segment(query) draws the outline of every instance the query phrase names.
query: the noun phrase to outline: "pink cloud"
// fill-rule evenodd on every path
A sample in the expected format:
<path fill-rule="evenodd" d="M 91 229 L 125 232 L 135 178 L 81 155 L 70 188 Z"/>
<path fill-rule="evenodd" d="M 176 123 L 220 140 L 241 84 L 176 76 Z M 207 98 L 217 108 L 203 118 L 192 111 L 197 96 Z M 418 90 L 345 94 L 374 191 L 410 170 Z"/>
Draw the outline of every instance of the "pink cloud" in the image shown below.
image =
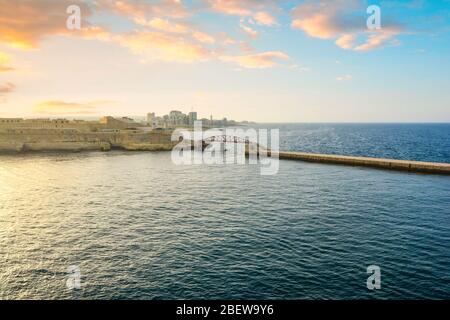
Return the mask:
<path fill-rule="evenodd" d="M 116 41 L 123 46 L 131 50 L 133 53 L 141 55 L 147 60 L 160 60 L 170 62 L 177 62 L 192 63 L 190 62 L 209 60 L 212 56 L 212 51 L 200 45 L 188 40 L 181 36 L 162 32 L 146 31 L 137 31 L 130 34 L 117 36 Z"/>
<path fill-rule="evenodd" d="M 282 52 L 278 51 L 271 51 L 267 52 L 246 55 L 234 56 L 225 56 L 221 58 L 224 61 L 231 62 L 235 63 L 241 67 L 245 68 L 256 69 L 264 69 L 273 67 L 278 65 L 280 61 L 291 59 L 288 55 Z"/>
<path fill-rule="evenodd" d="M 373 31 L 368 29 L 366 25 L 366 8 L 363 1 L 353 0 L 347 0 L 325 1 L 322 0 L 318 1 L 307 1 L 299 5 L 293 9 L 292 14 L 293 19 L 291 24 L 292 28 L 301 30 L 311 37 L 321 39 L 330 40 L 334 40 L 336 44 L 343 49 L 361 51 L 366 51 L 376 49 L 397 41 L 394 37 L 400 33 L 401 29 L 397 26 L 391 24 L 382 26 L 380 30 Z M 363 43 L 358 43 L 358 39 L 363 39 Z"/>
<path fill-rule="evenodd" d="M 354 47 L 354 44 L 357 37 L 355 34 L 343 34 L 335 41 L 336 45 L 344 49 L 350 49 Z"/>
<path fill-rule="evenodd" d="M 115 12 L 117 14 L 135 19 L 141 19 L 149 17 L 165 17 L 180 18 L 188 16 L 190 13 L 180 0 L 161 0 L 153 2 L 142 0 L 98 0 L 98 8 Z"/>
<path fill-rule="evenodd" d="M 6 100 L 6 96 L 14 91 L 15 91 L 16 87 L 13 83 L 7 82 L 3 84 L 0 84 L 0 102 L 5 102 Z"/>
<path fill-rule="evenodd" d="M 263 11 L 258 11 L 260 12 L 256 12 L 253 17 L 258 24 L 266 26 L 272 26 L 277 25 L 277 21 L 275 17 L 271 14 L 267 12 Z"/>
<path fill-rule="evenodd" d="M 240 16 L 241 17 L 251 17 L 257 24 L 267 26 L 274 26 L 278 24 L 275 16 L 271 13 L 269 11 L 275 12 L 279 11 L 278 3 L 274 0 L 206 0 L 207 4 L 208 4 L 210 9 L 223 14 Z"/>
<path fill-rule="evenodd" d="M 242 30 L 248 35 L 253 38 L 257 38 L 259 36 L 259 32 L 250 27 L 246 25 L 243 19 L 242 18 L 239 25 L 241 29 Z"/>
<path fill-rule="evenodd" d="M 254 54 L 248 50 L 242 51 L 244 41 L 235 40 L 225 33 L 214 35 L 200 29 L 186 18 L 198 10 L 204 9 L 222 13 L 241 16 L 240 28 L 253 38 L 259 36 L 256 25 L 271 26 L 278 24 L 271 8 L 276 8 L 276 0 L 205 0 L 207 7 L 186 8 L 183 1 L 175 0 L 146 1 L 142 0 L 98 0 L 90 3 L 80 0 L 20 0 L 10 1 L 0 0 L 2 7 L 0 14 L 0 43 L 23 49 L 37 49 L 41 42 L 51 37 L 58 36 L 75 37 L 115 43 L 128 49 L 133 53 L 141 56 L 143 61 L 153 61 L 157 60 L 179 62 L 193 62 L 213 59 L 233 61 L 244 67 L 261 68 L 276 66 L 280 60 L 287 59 L 287 55 L 277 51 Z M 93 14 L 98 12 L 113 13 L 126 17 L 135 24 L 136 29 L 132 32 L 113 32 L 101 26 L 94 26 L 88 23 Z M 82 30 L 68 30 L 66 26 L 67 14 L 66 10 L 69 5 L 77 5 L 81 6 Z M 6 60 L 6 56 L 0 56 L 0 71 L 12 70 Z M 235 46 L 235 57 L 226 52 L 233 49 L 226 46 Z M 243 19 L 253 22 L 253 26 L 245 23 Z"/>
<path fill-rule="evenodd" d="M 9 82 L 4 83 L 6 84 L 0 85 L 0 95 L 2 95 L 8 93 L 9 93 L 15 90 L 16 86 L 13 84 Z"/>
<path fill-rule="evenodd" d="M 74 33 L 66 28 L 66 21 L 68 16 L 66 10 L 69 5 L 78 5 L 82 10 L 82 24 L 88 26 L 86 18 L 90 17 L 92 13 L 90 9 L 83 1 L 77 0 L 61 0 L 57 1 L 51 0 L 17 0 L 13 1 L 1 1 L 0 20 L 0 42 L 15 48 L 26 49 L 31 49 L 36 48 L 41 40 L 53 35 L 65 35 Z"/>
<path fill-rule="evenodd" d="M 387 43 L 394 45 L 399 44 L 394 37 L 400 32 L 398 30 L 392 29 L 385 30 L 381 30 L 368 35 L 368 38 L 366 42 L 355 47 L 354 50 L 359 51 L 368 51 L 383 47 Z"/>

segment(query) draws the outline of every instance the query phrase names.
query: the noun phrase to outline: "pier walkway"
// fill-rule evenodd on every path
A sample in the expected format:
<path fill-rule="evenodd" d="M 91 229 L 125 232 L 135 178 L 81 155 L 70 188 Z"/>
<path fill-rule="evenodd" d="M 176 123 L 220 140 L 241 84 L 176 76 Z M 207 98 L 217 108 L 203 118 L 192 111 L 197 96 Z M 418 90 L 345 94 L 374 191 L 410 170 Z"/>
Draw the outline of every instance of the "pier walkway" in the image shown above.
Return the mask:
<path fill-rule="evenodd" d="M 379 158 L 323 154 L 319 154 L 290 151 L 280 151 L 276 154 L 270 150 L 267 150 L 263 153 L 269 156 L 274 156 L 278 155 L 279 159 L 333 164 L 368 167 L 391 170 L 412 172 L 419 173 L 425 173 L 450 175 L 450 163 L 443 163 L 427 162 L 407 160 L 400 160 Z M 202 141 L 203 147 L 205 147 L 212 142 L 223 142 L 246 143 L 246 154 L 249 155 L 249 140 L 236 137 L 231 137 L 223 135 L 225 136 L 210 137 L 209 139 Z M 256 150 L 261 150 L 260 146 L 256 144 Z M 259 152 L 251 152 L 255 153 L 259 156 Z M 255 146 L 251 149 L 255 150 Z"/>
<path fill-rule="evenodd" d="M 296 160 L 311 162 L 326 163 L 346 165 L 370 167 L 402 171 L 425 173 L 445 174 L 450 175 L 450 163 L 439 163 L 404 160 L 399 160 L 379 158 L 363 157 L 348 156 L 324 154 L 318 154 L 299 152 L 291 152 L 279 151 L 279 159 Z"/>

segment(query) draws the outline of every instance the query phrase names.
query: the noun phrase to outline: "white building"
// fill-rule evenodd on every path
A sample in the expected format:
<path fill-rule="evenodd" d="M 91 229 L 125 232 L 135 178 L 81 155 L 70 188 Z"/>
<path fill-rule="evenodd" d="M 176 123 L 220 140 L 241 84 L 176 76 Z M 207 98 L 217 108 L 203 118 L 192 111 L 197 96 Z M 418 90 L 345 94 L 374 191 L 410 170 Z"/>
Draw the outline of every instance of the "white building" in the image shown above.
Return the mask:
<path fill-rule="evenodd" d="M 191 126 L 193 126 L 195 121 L 197 121 L 197 112 L 189 112 L 188 117 L 188 124 Z"/>
<path fill-rule="evenodd" d="M 187 119 L 186 115 L 184 114 L 180 111 L 174 110 L 169 113 L 169 121 L 171 125 L 180 125 L 187 124 L 186 118 Z"/>

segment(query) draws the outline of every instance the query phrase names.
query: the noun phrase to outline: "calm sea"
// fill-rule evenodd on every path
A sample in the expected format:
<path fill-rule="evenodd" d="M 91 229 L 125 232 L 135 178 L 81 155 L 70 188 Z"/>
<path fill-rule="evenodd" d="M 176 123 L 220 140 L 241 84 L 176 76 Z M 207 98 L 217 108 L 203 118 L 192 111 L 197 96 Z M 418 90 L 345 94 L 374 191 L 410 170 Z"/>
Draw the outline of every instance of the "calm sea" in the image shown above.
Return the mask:
<path fill-rule="evenodd" d="M 113 152 L 53 154 L 0 155 L 0 298 L 39 299 L 102 298 L 125 299 L 329 299 L 450 298 L 450 178 L 446 176 L 403 173 L 371 169 L 281 160 L 279 174 L 272 176 L 260 176 L 260 167 L 253 165 L 197 166 L 174 166 L 167 152 Z M 287 124 L 265 126 L 281 128 L 281 144 L 283 149 L 446 162 L 450 162 L 450 125 L 380 125 Z M 369 291 L 366 286 L 368 265 L 378 265 L 381 269 L 381 290 Z M 77 266 L 81 274 L 81 290 L 71 290 L 66 287 L 68 266 Z"/>
<path fill-rule="evenodd" d="M 260 127 L 280 128 L 280 149 L 284 150 L 362 156 L 380 157 L 398 159 L 440 162 L 450 162 L 450 124 L 282 124 L 267 124 Z"/>

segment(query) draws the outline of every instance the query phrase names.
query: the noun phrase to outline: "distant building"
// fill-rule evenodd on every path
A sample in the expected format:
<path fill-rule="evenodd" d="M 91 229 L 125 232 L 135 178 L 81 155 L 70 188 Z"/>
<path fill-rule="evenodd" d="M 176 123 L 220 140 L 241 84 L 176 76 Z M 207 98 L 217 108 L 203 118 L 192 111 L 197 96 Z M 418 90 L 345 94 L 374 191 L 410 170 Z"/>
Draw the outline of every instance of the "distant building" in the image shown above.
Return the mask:
<path fill-rule="evenodd" d="M 37 129 L 75 129 L 85 131 L 91 131 L 101 126 L 99 122 L 91 121 L 76 120 L 60 119 L 38 118 L 31 119 L 11 118 L 0 118 L 0 130 L 8 128 Z"/>
<path fill-rule="evenodd" d="M 168 115 L 158 116 L 153 112 L 148 113 L 146 121 L 137 121 L 128 117 L 117 118 L 110 116 L 102 117 L 99 121 L 58 119 L 44 118 L 25 119 L 19 118 L 0 118 L 0 133 L 10 132 L 12 130 L 18 130 L 18 132 L 26 132 L 34 130 L 57 132 L 63 132 L 66 134 L 69 132 L 119 132 L 123 130 L 149 131 L 153 129 L 172 129 L 180 127 L 192 127 L 198 119 L 197 112 L 192 111 L 187 114 L 182 113 L 181 111 L 173 110 Z M 204 127 L 211 127 L 215 126 L 222 127 L 239 124 L 235 121 L 224 118 L 221 120 L 214 120 L 211 114 L 210 119 L 204 118 L 200 119 Z"/>
<path fill-rule="evenodd" d="M 164 123 L 162 118 L 155 115 L 155 113 L 148 113 L 147 116 L 147 125 L 152 128 L 165 128 Z"/>
<path fill-rule="evenodd" d="M 192 111 L 187 114 L 177 110 L 172 110 L 168 115 L 158 116 L 153 112 L 147 114 L 147 119 L 146 124 L 150 127 L 154 129 L 159 128 L 167 128 L 188 127 L 193 127 L 195 122 L 199 120 L 197 111 Z M 204 118 L 200 119 L 203 126 L 207 127 L 211 127 L 215 126 L 224 127 L 236 124 L 235 121 L 224 118 L 221 120 L 214 120 L 212 114 L 209 119 Z"/>
<path fill-rule="evenodd" d="M 24 121 L 22 118 L 0 118 L 0 123 L 20 123 Z"/>
<path fill-rule="evenodd" d="M 187 123 L 187 120 L 186 122 L 187 116 L 180 111 L 174 110 L 169 113 L 169 120 L 170 124 L 175 126 L 188 124 Z"/>
<path fill-rule="evenodd" d="M 153 122 L 156 117 L 154 112 L 152 113 L 148 113 L 147 116 L 147 123 L 151 126 Z"/>
<path fill-rule="evenodd" d="M 191 126 L 193 126 L 195 121 L 197 121 L 197 112 L 189 112 L 188 117 L 188 124 Z"/>

